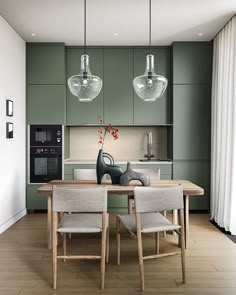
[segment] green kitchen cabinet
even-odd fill
[[[132,85],[133,77],[133,49],[127,48],[104,48],[104,84],[103,88],[104,94],[104,123],[106,124],[110,123],[113,125],[119,124],[120,125],[128,125],[133,124],[133,83]]]
[[[156,102],[144,102],[134,91],[134,124],[147,125],[162,125],[169,124],[171,120],[170,117],[170,95],[171,91],[170,76],[170,47],[164,47],[162,48],[152,48],[151,53],[155,58],[155,69],[157,74],[165,76],[168,80],[169,85],[168,85],[166,90],[162,97],[158,98]],[[134,77],[136,77],[144,74],[145,69],[146,65],[146,55],[149,54],[148,49],[134,48]]]
[[[173,155],[174,159],[182,160],[186,159],[197,160],[197,159],[204,160],[210,159],[211,127],[211,90],[209,86],[205,84],[197,85],[173,85]]]
[[[103,119],[103,87],[100,93],[93,101],[88,103],[84,102],[79,102],[77,97],[73,96],[68,87],[66,87],[67,99],[66,101],[67,123],[69,125],[98,124],[97,116],[101,116]],[[76,75],[80,73],[81,55],[85,53],[83,48],[68,47],[66,51],[67,63],[67,79],[73,75]],[[98,76],[103,80],[103,48],[93,48],[85,50],[89,57],[90,65],[90,69],[92,74]]]
[[[27,124],[65,124],[65,85],[27,85],[27,102],[26,106],[27,112]]]
[[[26,84],[65,84],[65,48],[64,43],[27,43],[26,52]]]
[[[209,210],[210,204],[210,161],[174,161],[173,164],[173,179],[175,179],[188,180],[201,187],[204,189],[204,195],[202,196],[194,196],[190,197],[190,209],[207,210]]]
[[[211,84],[212,60],[212,42],[174,42],[172,46],[173,70],[173,84]]]
[[[47,208],[47,198],[46,194],[45,196],[37,193],[37,189],[44,184],[35,185],[33,184],[28,184],[26,190],[26,206],[28,210],[46,210]]]

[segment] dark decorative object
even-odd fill
[[[148,176],[140,172],[137,172],[131,169],[131,166],[129,161],[127,164],[127,169],[120,177],[120,185],[124,186],[128,186],[130,181],[135,180],[137,180],[141,182],[143,186],[150,186],[150,180]]]
[[[9,116],[13,116],[13,101],[11,100],[6,100],[6,115]]]
[[[11,123],[7,122],[6,125],[6,138],[13,138],[13,123]]]
[[[96,167],[97,179],[97,183],[100,184],[101,184],[103,176],[106,174],[109,174],[111,178],[112,182],[112,184],[119,184],[120,178],[123,172],[120,166],[114,165],[114,160],[112,156],[108,153],[103,152],[103,151],[104,150],[100,149],[98,154]],[[108,158],[110,160],[110,164],[106,164],[104,160],[104,158]]]

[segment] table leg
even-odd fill
[[[184,216],[185,232],[185,248],[187,249],[189,242],[189,195],[185,195],[184,198]]]
[[[47,222],[47,235],[48,249],[51,250],[52,248],[52,195],[48,195],[48,205]]]

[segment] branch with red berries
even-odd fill
[[[111,123],[110,123],[106,126],[102,126],[104,127],[100,126],[98,129],[99,136],[99,140],[98,143],[102,144],[102,148],[103,148],[103,144],[104,144],[106,133],[110,133],[113,137],[115,141],[116,140],[119,138],[119,129],[112,127]],[[98,122],[101,126],[102,123],[102,120],[100,116],[98,118]]]

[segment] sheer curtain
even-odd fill
[[[218,225],[231,232],[232,235],[236,235],[236,15],[231,20],[219,33],[214,39],[212,91],[212,122],[211,149],[212,153],[211,160],[211,217],[216,221]]]

